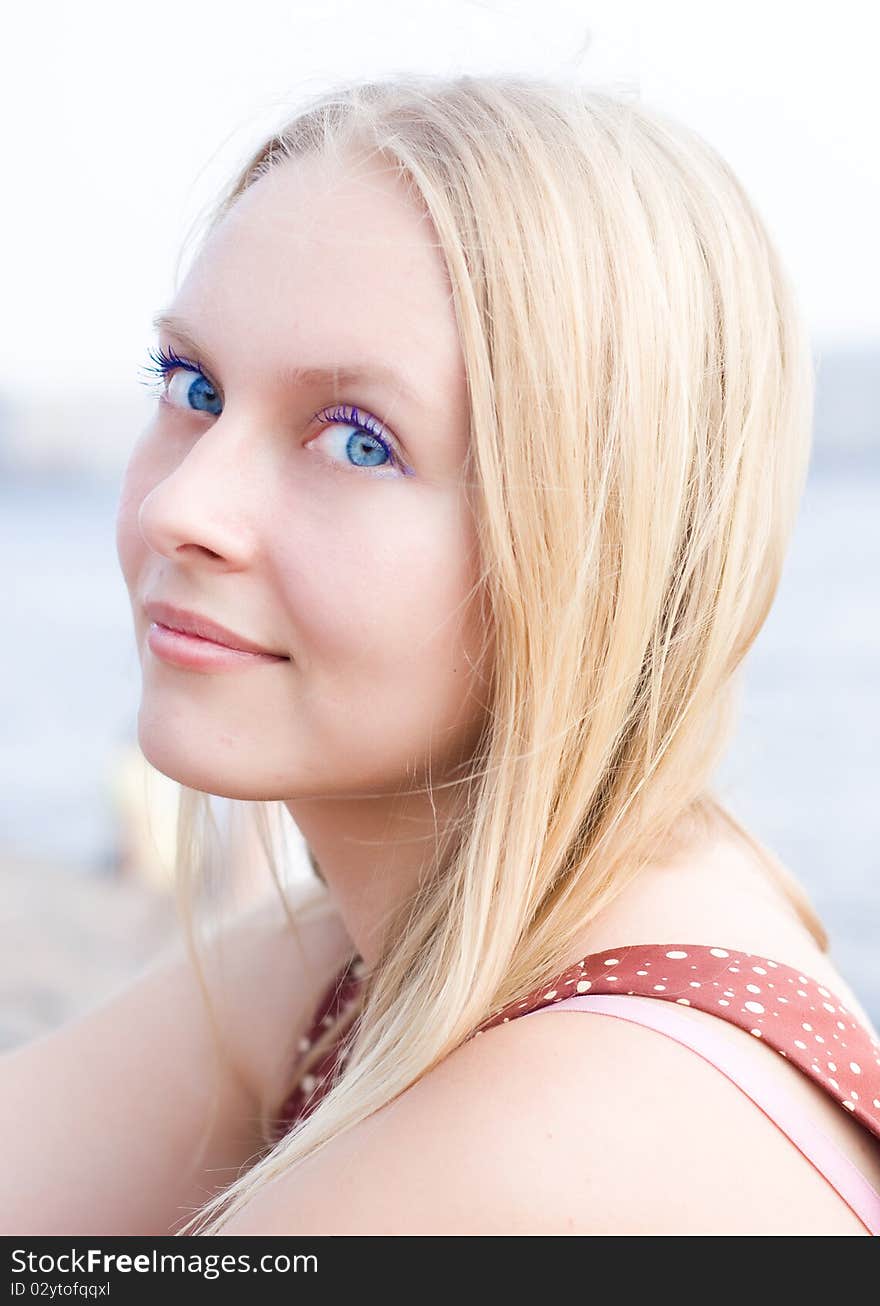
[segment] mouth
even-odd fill
[[[181,609],[160,601],[149,601],[144,604],[144,610],[155,626],[163,631],[185,637],[190,641],[213,645],[230,651],[271,658],[275,660],[290,660],[287,655],[252,640],[198,613]]]
[[[275,654],[242,650],[193,634],[175,629],[158,622],[151,622],[147,636],[147,646],[162,661],[181,669],[205,672],[218,672],[256,666],[262,664],[288,662],[289,658]]]

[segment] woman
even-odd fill
[[[32,1186],[6,1219],[10,1232],[277,1234],[861,1234],[880,1227],[880,1052],[875,1031],[828,955],[826,935],[797,882],[718,802],[709,783],[732,730],[738,672],[776,593],[808,465],[813,381],[807,335],[773,243],[732,171],[698,135],[646,108],[571,85],[495,76],[346,85],[314,99],[255,153],[228,190],[160,328],[156,411],[133,452],[119,504],[118,545],[143,670],[138,742],[149,762],[181,783],[180,884],[184,902],[204,865],[208,793],[243,801],[271,846],[266,811],[287,811],[305,838],[317,879],[286,920],[283,903],[259,909],[213,938],[195,972],[182,954],[80,1021],[7,1060],[5,1091],[18,1119],[40,1117],[40,1139],[14,1138]]]

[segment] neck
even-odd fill
[[[457,786],[448,786],[429,794],[419,793],[394,796],[361,796],[354,798],[291,799],[284,803],[315,859],[356,950],[369,969],[373,967],[383,955],[389,925],[404,903],[412,899],[436,865],[441,838],[454,817]]]

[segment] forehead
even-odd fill
[[[175,311],[189,320],[235,332],[236,340],[249,339],[275,354],[279,367],[332,365],[335,360],[380,358],[394,363],[417,384],[434,376],[446,385],[463,379],[463,365],[447,270],[432,221],[402,180],[379,157],[351,156],[338,161],[317,155],[280,163],[245,192],[205,242],[175,299]]]

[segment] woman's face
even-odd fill
[[[399,791],[429,771],[433,780],[472,751],[482,723],[484,687],[474,666],[482,645],[475,527],[463,483],[469,421],[466,380],[447,275],[432,225],[396,178],[375,160],[353,159],[344,167],[310,157],[285,163],[249,188],[207,240],[168,311],[184,326],[160,331],[159,344],[173,366],[157,384],[162,395],[127,465],[118,511],[116,547],[132,605],[143,683],[138,722],[139,747],[155,768],[193,788],[228,797],[263,799]],[[182,666],[151,647],[149,602],[164,602],[208,618],[285,658],[241,660],[227,669]],[[338,383],[308,372],[339,368]]]

